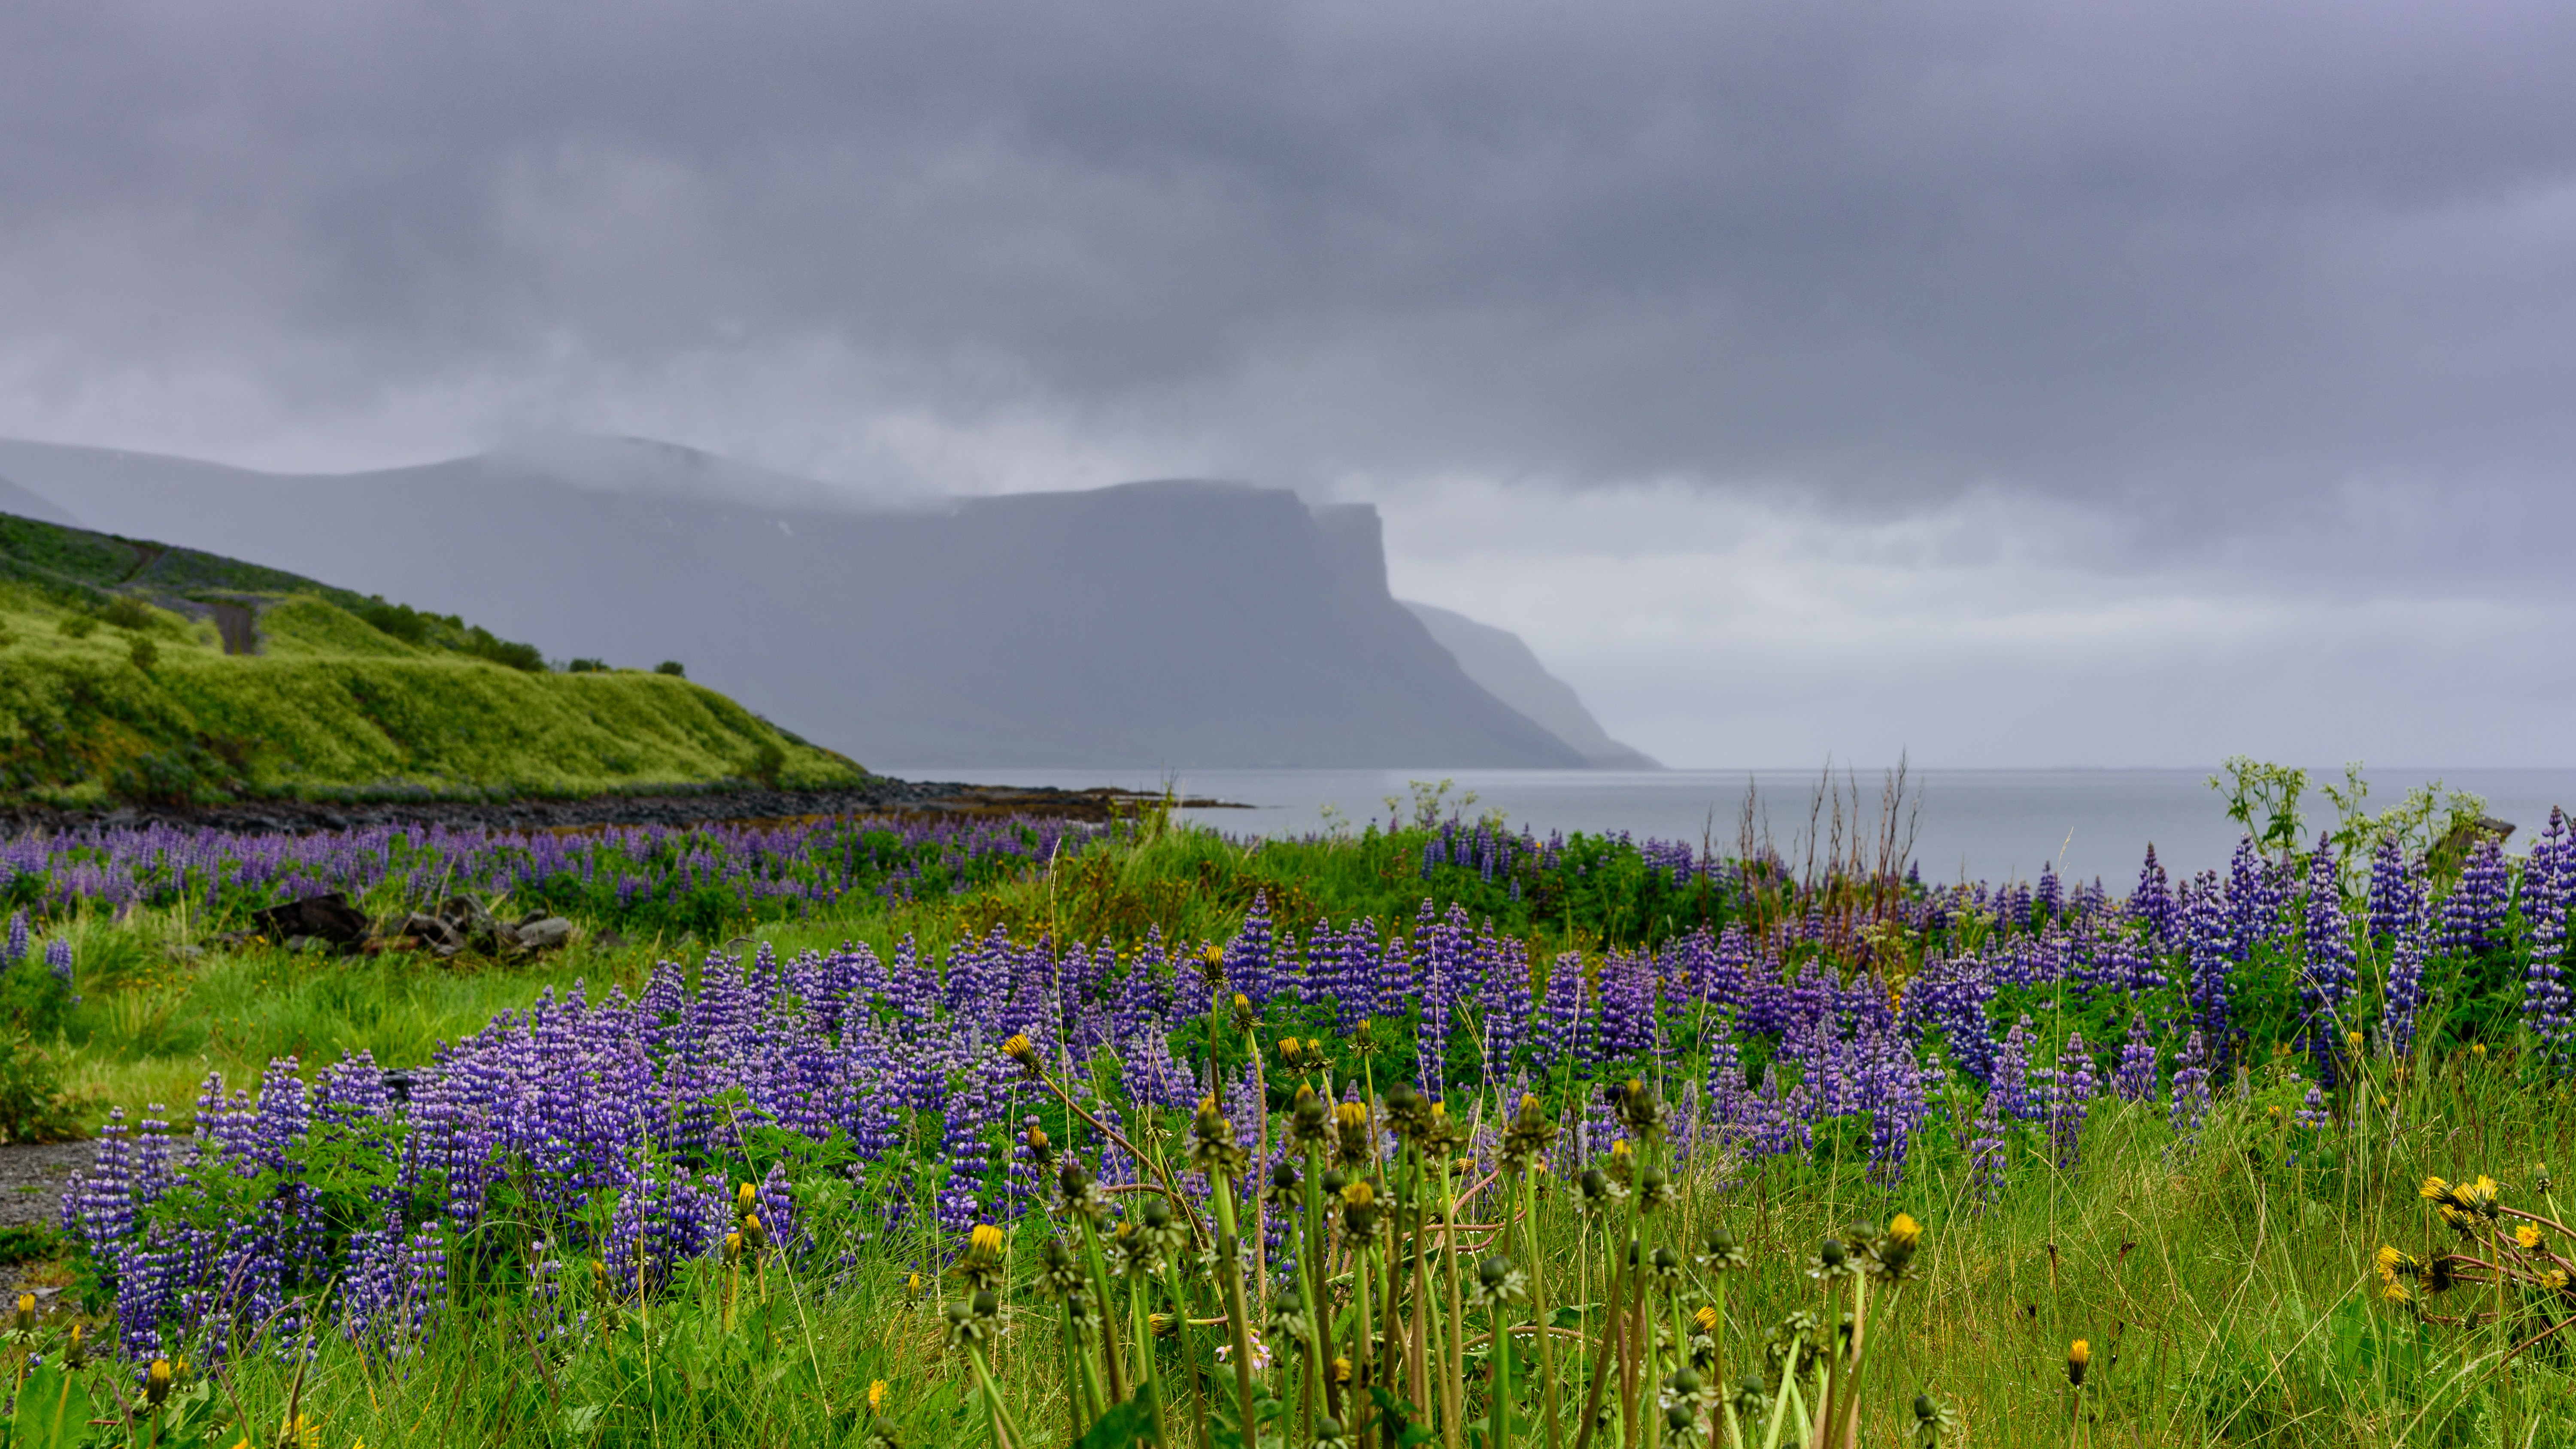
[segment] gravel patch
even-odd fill
[[[93,1160],[93,1142],[0,1145],[0,1226],[54,1226],[64,1187],[74,1172],[86,1169]],[[59,1283],[46,1281],[48,1265],[40,1263],[0,1264],[0,1311],[5,1311],[22,1289],[36,1294],[40,1313],[50,1315],[64,1307]]]
[[[58,1220],[59,1203],[65,1182],[75,1171],[84,1170],[92,1163],[95,1144],[88,1142],[0,1145],[0,1226],[53,1226]]]

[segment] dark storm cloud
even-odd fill
[[[548,422],[679,366],[721,371],[823,353],[852,358],[848,393],[811,406],[911,412],[959,427],[1035,412],[1061,437],[1180,438],[1202,466],[1292,481],[1463,472],[1579,484],[1654,476],[1927,506],[1982,485],[2100,500],[2125,519],[2124,546],[2231,560],[2237,538],[2370,537],[2441,487],[2556,514],[2576,374],[2576,11],[2552,5],[1562,4],[1212,6],[1153,4],[623,4],[26,5],[0,23],[0,391],[10,428],[90,441],[165,441],[112,400],[159,376],[365,451],[370,420],[432,392],[460,434]],[[794,442],[696,437],[797,467]],[[37,428],[49,405],[85,422]]]

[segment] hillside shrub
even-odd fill
[[[77,1106],[63,1087],[61,1063],[53,1053],[39,1047],[23,1032],[0,1032],[0,1142],[42,1142],[72,1140],[80,1136]]]
[[[120,630],[137,631],[149,628],[153,621],[153,610],[143,601],[130,595],[120,595],[111,601],[104,612],[104,620],[111,626]]]
[[[464,652],[524,672],[546,672],[546,664],[542,654],[534,645],[501,640],[481,626],[472,626],[467,630]]]
[[[85,613],[74,613],[63,618],[59,626],[60,631],[66,638],[85,639],[95,631],[98,621],[95,617]]]
[[[431,617],[403,604],[391,604],[375,597],[357,612],[364,621],[391,637],[416,646],[425,644],[428,640]]]
[[[575,658],[566,664],[566,672],[576,674],[609,672],[609,666],[602,660],[595,658]]]
[[[148,672],[154,668],[159,660],[157,646],[152,639],[138,635],[129,641],[129,658],[136,669]]]
[[[674,660],[666,660],[655,666],[654,673],[685,679],[685,669],[681,662]]]

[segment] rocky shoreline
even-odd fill
[[[1115,789],[999,786],[875,777],[860,786],[818,790],[743,788],[672,794],[595,796],[581,799],[309,801],[259,800],[208,805],[130,804],[98,809],[65,810],[37,804],[0,802],[0,838],[156,825],[244,834],[298,834],[388,826],[430,825],[490,831],[570,831],[631,826],[677,827],[713,823],[779,822],[870,815],[985,817],[1021,816],[1101,822],[1159,800],[1156,795]],[[1192,808],[1225,808],[1233,803],[1194,797],[1177,802]]]

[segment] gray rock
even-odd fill
[[[574,922],[559,916],[549,916],[519,926],[516,931],[520,948],[529,951],[540,951],[558,948],[566,944],[574,928]]]

